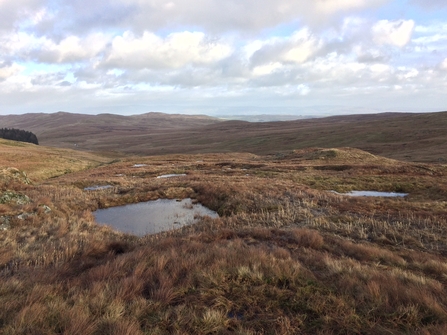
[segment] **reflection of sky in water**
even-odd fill
[[[107,189],[114,187],[111,185],[104,185],[100,186],[94,186],[86,187],[83,189],[87,191],[91,191]]]
[[[167,174],[165,175],[157,176],[157,178],[168,178],[177,177],[186,176],[186,174]]]
[[[334,192],[342,195],[362,197],[360,196],[369,197],[404,197],[408,195],[408,193],[401,193],[387,192],[367,191],[350,191],[352,192],[344,193],[340,193]]]
[[[182,201],[163,199],[158,200],[98,210],[93,213],[97,222],[101,224],[106,224],[120,231],[141,236],[148,234],[152,234],[181,227],[195,222],[194,216],[203,216],[218,217],[217,213],[207,208],[200,204],[192,204],[191,199],[183,199]]]

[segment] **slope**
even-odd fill
[[[279,122],[252,123],[241,121],[228,121],[222,122],[216,119],[200,116],[171,115],[151,113],[140,116],[128,116],[106,115],[91,116],[63,113],[58,113],[53,115],[39,114],[0,117],[1,126],[19,127],[35,132],[42,144],[61,147],[75,147],[84,150],[109,152],[116,151],[127,154],[152,155],[172,153],[247,152],[258,154],[266,154],[308,147],[353,147],[386,157],[409,161],[442,162],[447,161],[447,112],[413,114],[407,113],[387,113],[367,115],[334,116],[326,118]]]

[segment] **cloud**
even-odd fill
[[[441,64],[440,66],[443,70],[447,70],[447,58],[445,58]]]
[[[88,35],[83,38],[76,36],[69,36],[57,42],[47,37],[36,37],[35,35],[22,32],[0,36],[0,52],[4,55],[12,59],[23,61],[34,61],[46,63],[71,63],[88,60],[94,57],[100,52],[104,50],[109,38],[101,33],[96,33]]]
[[[410,4],[414,4],[418,5],[423,8],[432,10],[434,9],[443,8],[447,7],[447,2],[444,0],[409,0]]]
[[[98,55],[102,51],[103,51],[107,43],[107,37],[100,33],[89,35],[82,39],[77,36],[68,36],[56,44],[56,43],[50,40],[46,40],[37,48],[30,51],[30,53],[33,57],[41,62],[52,63],[72,63],[81,62],[92,58]]]
[[[197,26],[214,33],[219,32],[238,31],[255,32],[284,23],[300,20],[310,26],[326,26],[331,23],[331,18],[343,13],[351,13],[380,6],[390,0],[319,0],[312,1],[304,0],[228,0],[224,1],[216,0],[197,0],[192,4],[183,0],[172,0],[168,2],[164,0],[153,0],[149,2],[141,0],[126,0],[125,3],[138,9],[132,19],[134,23],[134,28],[141,31],[148,30],[155,30],[161,27],[184,26]]]
[[[166,38],[162,38],[150,32],[145,32],[141,37],[137,37],[131,32],[125,32],[122,36],[118,36],[113,39],[110,53],[104,63],[106,67],[127,68],[152,68],[156,69],[165,68],[179,68],[189,64],[194,65],[204,65],[219,61],[231,55],[233,49],[230,45],[219,40],[214,40],[206,37],[205,33],[197,32],[186,32],[178,32],[169,34]]]
[[[65,82],[64,79],[66,75],[64,73],[58,72],[60,73],[46,73],[34,75],[31,79],[31,84],[35,86],[56,86],[61,84]],[[68,85],[63,85],[66,86]]]
[[[19,106],[26,98],[35,99],[42,109],[52,105],[57,111],[72,106],[84,110],[98,108],[107,112],[106,106],[116,111],[138,104],[138,112],[157,109],[163,111],[212,110],[217,102],[223,108],[236,105],[247,106],[280,106],[290,108],[323,104],[349,104],[382,103],[382,97],[395,91],[400,96],[418,97],[423,102],[423,92],[445,92],[447,39],[445,19],[432,20],[438,13],[425,17],[413,15],[414,6],[406,12],[407,20],[399,19],[402,13],[394,11],[396,7],[384,7],[378,12],[373,11],[392,0],[230,0],[226,1],[208,0],[88,0],[0,0],[0,100],[8,106]],[[432,0],[427,6],[434,6],[443,4]]]
[[[412,34],[416,23],[412,20],[398,20],[396,21],[382,20],[377,23],[372,27],[374,41],[378,44],[384,44],[393,45],[398,47],[402,47],[408,44],[411,39]]]
[[[377,48],[366,46],[359,45],[354,47],[354,52],[356,53],[357,57],[357,61],[361,63],[388,63],[391,59],[391,55],[384,50]]]
[[[10,30],[16,28],[19,24],[25,20],[29,20],[32,21],[37,18],[36,16],[42,9],[46,2],[47,1],[41,0],[0,0],[0,30]]]
[[[264,41],[258,41],[252,44],[245,49],[245,52],[251,52],[250,61],[253,67],[264,68],[272,67],[275,62],[288,63],[294,63],[298,64],[303,63],[310,59],[318,50],[320,46],[317,38],[307,29],[303,29],[298,31],[297,31],[288,37],[278,38],[271,38]],[[277,68],[278,64],[273,66]]]
[[[0,81],[7,79],[15,75],[21,71],[24,68],[15,63],[0,63]]]
[[[313,11],[327,16],[333,15],[339,12],[349,12],[357,10],[361,10],[382,5],[388,1],[380,0],[333,0],[329,1],[325,0],[314,0],[314,7]]]
[[[303,0],[228,0],[224,1],[216,0],[196,0],[192,2],[181,0],[153,0],[149,1],[143,0],[62,0],[54,2],[47,0],[2,0],[2,9],[0,13],[0,27],[9,28],[20,25],[32,27],[37,34],[61,38],[75,34],[86,34],[102,29],[111,29],[130,30],[137,34],[141,34],[146,31],[158,31],[164,29],[181,29],[205,31],[212,33],[233,32],[241,32],[254,33],[286,23],[301,21],[311,27],[320,26],[324,27],[333,23],[331,19],[342,14],[357,12],[377,7],[391,0],[317,0],[313,1]]]

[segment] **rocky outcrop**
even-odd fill
[[[18,205],[24,205],[29,203],[30,202],[30,198],[26,195],[24,195],[17,193],[13,191],[4,191],[4,192],[0,194],[0,204],[7,204],[14,203]]]

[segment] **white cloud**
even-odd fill
[[[267,39],[263,41],[258,40],[250,44],[243,50],[247,54],[251,54],[249,60],[258,73],[262,72],[273,67],[278,68],[278,63],[287,64],[292,63],[301,64],[307,61],[316,54],[322,43],[307,29],[303,29],[298,31],[297,31],[290,36],[280,38],[276,37]]]
[[[114,38],[111,51],[105,62],[108,67],[128,68],[178,68],[191,64],[199,65],[208,64],[221,60],[231,55],[232,47],[228,44],[217,40],[207,39],[204,33],[198,32],[186,32],[170,33],[166,38],[162,38],[150,32],[146,32],[140,37],[136,37],[132,32],[127,32],[120,36]]]
[[[283,57],[285,61],[290,61],[298,63],[302,63],[308,60],[318,49],[318,41],[309,31],[305,30],[295,33],[291,38],[290,49],[286,51]]]
[[[36,13],[40,12],[45,4],[46,0],[0,0],[0,30],[12,30],[18,26],[18,24],[24,20],[30,20],[32,21],[37,19]]]
[[[9,65],[1,64],[0,62],[0,81],[7,79],[17,74],[24,69],[23,68],[23,67],[15,63]]]
[[[398,47],[402,47],[408,44],[411,39],[415,24],[414,20],[398,20],[396,21],[382,20],[377,23],[372,27],[374,41],[378,44],[384,44],[393,45]]]
[[[445,58],[443,62],[441,64],[441,68],[445,70],[447,70],[447,58]]]
[[[349,11],[379,6],[386,2],[386,0],[330,0],[332,1],[324,0],[314,0],[315,8],[316,13],[323,13],[327,15],[332,15],[335,13],[343,11]]]
[[[406,81],[411,80],[418,77],[418,76],[420,72],[415,68],[413,68],[399,67],[398,70],[397,78],[401,81]]]
[[[38,42],[38,39],[24,32],[16,32],[18,33],[10,34],[6,33],[4,34],[0,34],[0,52],[3,57],[8,56],[12,56],[21,57],[25,50],[32,49],[34,45],[37,45],[43,42],[46,39],[42,37],[41,42]]]
[[[106,0],[60,0],[56,1],[42,0],[0,0],[0,29],[12,30],[19,26],[34,27],[41,34],[56,36],[60,37],[95,32],[99,29],[108,28],[132,31],[140,35],[145,31],[157,31],[161,29],[175,29],[179,27],[216,33],[227,32],[257,32],[286,23],[301,21],[307,25],[325,27],[334,23],[330,18],[337,17],[343,13],[353,13],[368,9],[377,7],[391,0],[317,0],[313,1],[303,0],[196,0],[192,2],[183,0]]]
[[[53,63],[75,62],[87,60],[95,56],[104,49],[108,41],[107,37],[101,33],[91,34],[83,38],[76,36],[69,36],[63,39],[58,43],[44,36],[40,37],[23,32],[19,32],[16,34],[11,34],[0,37],[1,46],[0,47],[0,52],[12,58],[24,60],[36,60],[40,62]]]
[[[55,62],[59,63],[84,61],[95,56],[104,49],[107,43],[107,37],[100,33],[92,34],[82,39],[77,36],[70,36],[65,38],[58,43],[57,44],[50,40],[45,42],[39,49],[33,51],[41,61],[48,62]]]
[[[254,75],[256,76],[260,76],[269,75],[282,68],[282,64],[278,62],[273,62],[275,63],[271,63],[254,67],[253,72]]]

